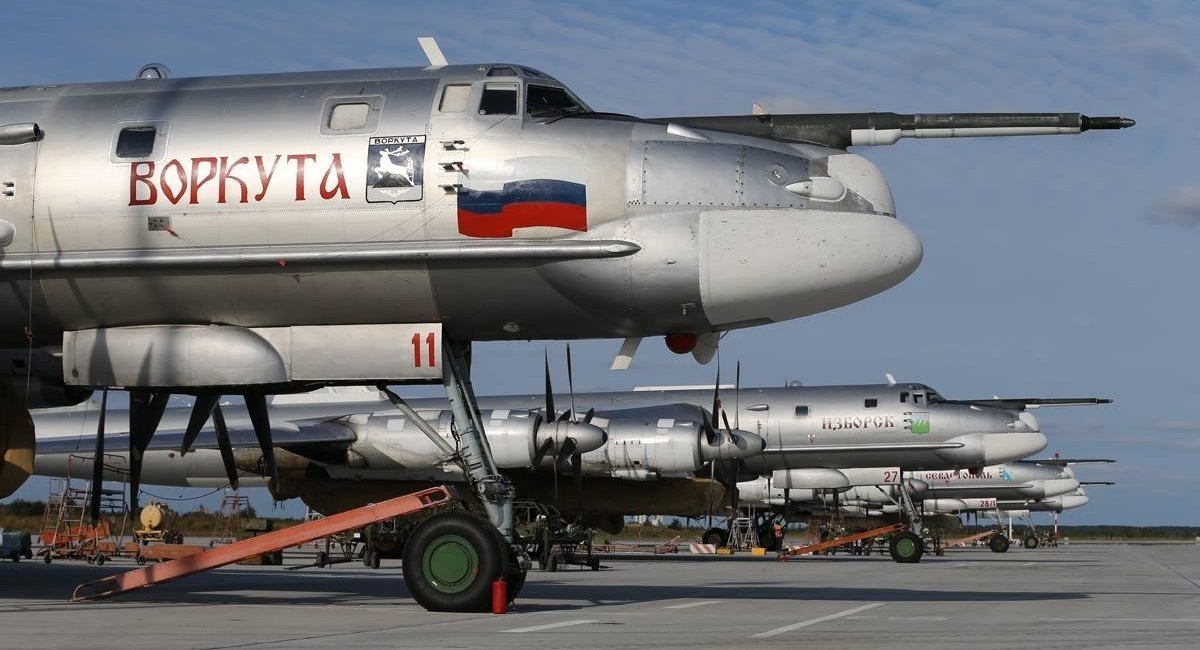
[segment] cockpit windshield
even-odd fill
[[[549,118],[591,112],[589,108],[569,91],[564,88],[531,84],[527,84],[526,111],[529,116],[535,118]]]
[[[941,403],[947,401],[939,393],[931,388],[927,388],[927,399],[929,404]]]

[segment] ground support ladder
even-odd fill
[[[893,524],[887,526],[856,533],[817,543],[799,547],[793,547],[779,554],[777,558],[780,561],[787,561],[792,557],[816,553],[863,540],[899,532],[905,529],[905,524]]]
[[[355,509],[223,546],[210,549],[164,563],[137,569],[79,585],[72,595],[72,601],[105,598],[148,587],[224,566],[265,553],[269,553],[392,518],[408,515],[427,509],[449,505],[458,501],[457,492],[451,486],[439,486]]]

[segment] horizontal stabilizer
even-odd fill
[[[1115,485],[1115,482],[1109,481],[1080,481],[1080,485],[1101,485],[1110,486]]]

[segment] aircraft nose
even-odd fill
[[[1067,479],[1050,479],[1043,482],[1044,496],[1055,496],[1067,494],[1074,492],[1080,485],[1078,480],[1069,478]]]
[[[810,209],[713,210],[700,213],[700,292],[705,315],[714,328],[788,320],[850,304],[886,290],[911,275],[923,258],[921,242],[905,224],[890,216],[870,213],[825,211]]]
[[[997,434],[988,434],[984,436],[983,447],[985,463],[989,465],[1011,462],[1025,458],[1042,450],[1047,446],[1048,441],[1044,434],[1036,431],[1030,432],[1016,432]]]
[[[946,441],[959,445],[952,448],[940,449],[934,452],[939,457],[960,467],[976,467],[1010,462],[1024,458],[1044,449],[1048,440],[1039,432],[1010,432],[1004,433],[982,434],[978,433],[961,435]]]
[[[1060,497],[1062,510],[1076,508],[1086,505],[1089,501],[1089,497],[1085,495],[1064,495],[1066,496]]]

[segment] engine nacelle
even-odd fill
[[[0,349],[0,374],[0,381],[7,381],[15,393],[22,396],[27,408],[49,408],[71,406],[81,403],[93,393],[90,389],[64,385],[63,366],[59,357],[43,349],[33,350],[32,355],[28,350]]]
[[[365,459],[367,465],[373,469],[431,469],[440,467],[445,459],[441,450],[419,427],[403,414],[388,413],[384,414],[350,416],[338,422],[354,431],[357,439],[350,448]],[[481,415],[495,462],[499,468],[527,468],[533,466],[540,417],[527,411],[498,409],[481,411]],[[419,415],[452,447],[455,443],[451,430],[452,416],[448,410],[420,411]]]
[[[612,419],[607,422],[608,442],[600,448],[582,455],[582,468],[585,474],[620,475],[630,476],[635,474],[646,478],[666,476],[687,476],[699,469],[705,462],[700,449],[705,441],[700,421],[686,421],[670,418],[638,419]]]

